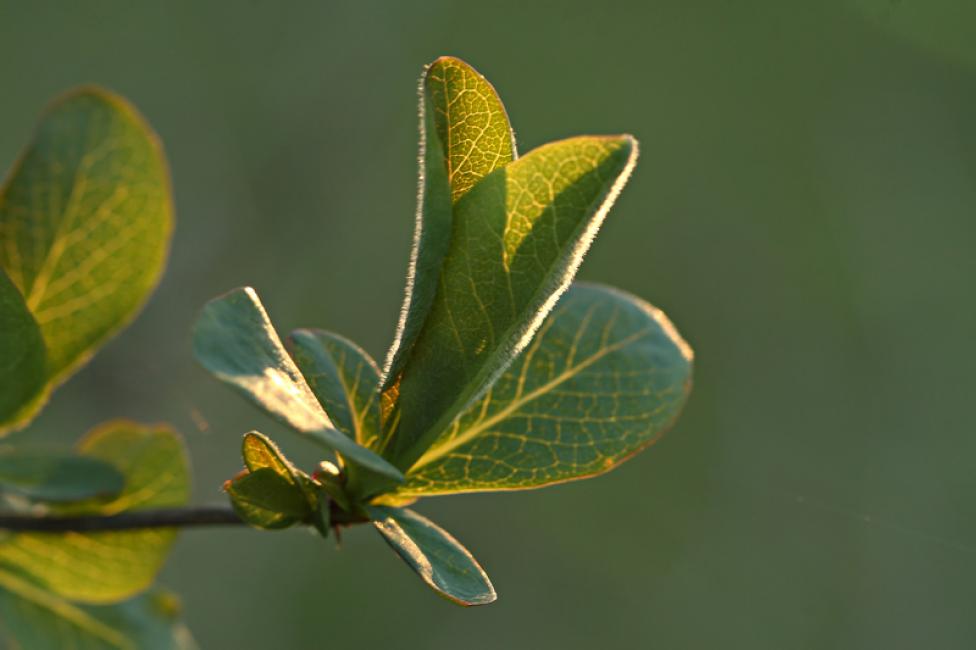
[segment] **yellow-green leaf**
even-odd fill
[[[70,600],[95,604],[115,602],[133,595],[147,588],[162,565],[176,534],[173,529],[149,529],[117,532],[23,533],[4,538],[0,545],[0,560],[16,567],[33,577],[47,590]],[[125,488],[112,501],[63,506],[58,509],[59,513],[112,515],[131,510],[184,505],[189,497],[189,468],[183,444],[178,434],[164,426],[146,426],[124,421],[114,421],[98,428],[85,436],[78,446],[80,454],[112,464],[125,478]]]
[[[583,136],[545,145],[483,178],[455,206],[451,244],[441,274],[436,297],[401,375],[384,396],[383,454],[403,470],[411,466],[471,402],[477,399],[526,345],[562,292],[567,288],[603,219],[636,162],[637,144],[630,136]]]
[[[0,429],[23,425],[42,403],[44,394],[84,363],[105,340],[125,326],[134,316],[157,283],[163,268],[172,226],[172,210],[167,169],[160,144],[144,119],[124,99],[98,88],[83,88],[64,96],[44,113],[33,139],[12,170],[0,192],[0,265],[21,294],[40,329],[46,348],[46,386],[29,412],[21,412],[15,421],[0,422]]]
[[[441,57],[427,67],[421,80],[420,96],[420,167],[419,192],[414,241],[403,307],[394,342],[387,356],[384,388],[389,388],[401,373],[408,352],[420,331],[435,296],[442,263],[450,242],[452,223],[452,206],[483,177],[512,161],[516,155],[515,140],[503,105],[491,84],[467,63],[454,57]]]
[[[692,352],[663,313],[635,296],[600,285],[575,284],[561,299],[532,342],[483,397],[456,420],[407,473],[407,481],[400,489],[401,494],[417,496],[458,492],[531,488],[604,473],[657,440],[674,422],[686,400],[691,384]]]
[[[179,619],[180,604],[177,598],[168,592],[159,589],[118,604],[105,606],[79,605],[49,591],[11,567],[0,566],[0,618],[3,622],[0,638],[6,637],[18,648],[26,650],[63,650],[67,648],[82,648],[88,650],[193,650],[197,648],[188,630]]]
[[[489,604],[497,599],[496,593],[486,573],[467,549],[448,533],[429,520],[408,509],[382,506],[372,506],[368,510],[375,527],[385,540],[420,578],[438,594],[459,605],[468,606]]]
[[[251,471],[257,471],[265,468],[269,468],[286,478],[292,483],[297,485],[300,472],[285,456],[274,442],[266,436],[255,430],[244,435],[242,442],[242,457],[247,468]]]
[[[24,420],[35,407],[46,381],[46,354],[40,329],[27,307],[22,295],[9,279],[4,271],[0,268],[0,363],[0,431],[10,424]]]
[[[312,509],[302,488],[270,467],[265,467],[245,473],[231,480],[226,487],[233,507],[242,520],[255,527],[270,530],[286,528],[308,518],[312,513]]]

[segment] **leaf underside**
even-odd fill
[[[407,481],[399,490],[400,494],[417,496],[458,492],[531,488],[604,473],[660,438],[677,417],[691,388],[692,352],[662,312],[636,297],[608,287],[575,283],[547,318],[530,345],[479,401],[466,410],[409,471]]]
[[[148,529],[133,531],[59,534],[45,533],[23,533],[4,538],[0,543],[0,561],[16,567],[29,575],[47,590],[64,598],[91,604],[111,603],[131,596],[147,588],[160,568],[175,537],[173,529]],[[54,511],[60,514],[88,514],[111,515],[131,510],[184,505],[189,497],[189,468],[182,442],[178,434],[163,426],[148,427],[125,421],[113,421],[91,432],[79,443],[78,451],[85,456],[111,464],[125,476],[125,488],[112,500],[60,506]]]
[[[250,287],[234,290],[206,304],[194,328],[193,341],[194,353],[199,362],[216,377],[234,388],[271,416],[342,456],[345,461],[360,465],[395,482],[402,482],[402,474],[385,460],[336,429],[309,387],[300,371],[286,351],[256,293]]]
[[[375,506],[368,509],[374,526],[387,542],[400,556],[435,592],[457,604],[468,606],[489,604],[497,598],[494,588],[484,571],[467,549],[448,533],[429,520],[406,508]]]
[[[8,405],[9,393],[0,399],[0,431],[25,425],[39,409],[50,390],[85,362],[97,348],[132,319],[157,283],[163,269],[172,227],[172,208],[166,164],[158,140],[142,117],[126,101],[102,89],[84,88],[65,96],[45,111],[32,141],[12,170],[0,192],[0,267],[21,295],[40,332],[46,351],[42,381],[28,378],[19,388],[19,409]],[[17,336],[24,348],[35,346],[35,335],[26,324]],[[11,314],[11,300],[0,297],[0,321],[6,324]],[[0,378],[10,354],[0,342]]]
[[[124,476],[111,464],[89,457],[55,449],[19,446],[0,450],[0,492],[7,490],[33,500],[52,502],[64,502],[88,499],[114,497],[123,490],[125,482]]]

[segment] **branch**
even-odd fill
[[[246,525],[231,508],[227,506],[195,506],[197,507],[167,508],[127,512],[111,516],[95,515],[45,516],[0,514],[0,530],[23,532],[87,532],[118,531],[153,528],[194,527],[217,525]]]

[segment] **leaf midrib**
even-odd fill
[[[421,457],[408,471],[408,475],[437,460],[471,440],[495,424],[503,420],[526,404],[549,392],[564,382],[569,380],[605,356],[628,346],[653,331],[649,326],[626,337],[611,345],[607,346],[578,364],[566,369],[556,377],[533,391],[515,399],[503,409],[447,442],[432,449]]]
[[[70,622],[105,642],[121,650],[136,650],[135,646],[123,635],[65,600],[54,595],[5,570],[0,569],[0,585],[12,593],[41,607]]]

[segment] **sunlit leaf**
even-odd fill
[[[375,527],[387,542],[414,571],[433,589],[440,595],[462,606],[484,605],[492,602],[498,598],[487,575],[468,550],[448,533],[427,519],[408,509],[376,506],[368,509]]]
[[[692,352],[662,312],[634,296],[607,287],[576,283],[561,299],[532,342],[483,397],[456,420],[411,469],[400,493],[413,496],[457,492],[529,488],[596,475],[608,471],[658,439],[676,419],[691,388]]]
[[[237,513],[244,521],[258,528],[271,529],[285,528],[310,517],[312,510],[301,487],[270,468],[261,468],[244,474],[231,480],[225,488]]]
[[[459,200],[455,208],[451,246],[444,263],[436,298],[400,378],[387,392],[386,401],[394,407],[384,415],[384,456],[404,470],[413,464],[471,402],[478,398],[528,342],[572,277],[637,158],[636,142],[629,136],[583,137],[547,144],[485,177]]]
[[[256,293],[250,288],[241,288],[210,301],[204,308],[195,326],[193,342],[194,353],[199,362],[219,379],[230,385],[272,416],[330,449],[339,453],[348,461],[359,464],[396,482],[402,481],[402,474],[385,460],[337,430],[286,351]]]
[[[0,431],[27,418],[39,400],[46,381],[46,354],[40,329],[27,307],[19,291],[0,267],[0,367]]]
[[[387,358],[384,388],[389,388],[401,373],[408,352],[420,331],[435,296],[442,263],[450,242],[452,221],[452,206],[483,177],[512,161],[516,155],[514,137],[504,108],[492,85],[467,63],[452,57],[441,57],[428,66],[421,80],[420,96],[420,169],[419,192],[414,241],[404,303],[395,339]]]
[[[10,567],[0,567],[0,617],[3,633],[19,648],[26,650],[63,650],[67,648],[82,648],[88,650],[193,650],[197,648],[188,630],[179,620],[179,601],[167,591],[156,590],[119,604],[104,606],[79,605],[51,592]]]
[[[56,502],[112,497],[121,492],[125,483],[124,477],[113,465],[97,459],[62,450],[31,447],[0,448],[0,491],[11,491],[34,500]]]
[[[104,90],[83,87],[57,101],[44,113],[33,139],[12,170],[0,192],[0,266],[21,293],[42,334],[47,352],[45,377],[48,390],[59,383],[92,355],[95,349],[132,319],[160,278],[173,222],[167,169],[159,142],[142,117],[126,101]],[[40,406],[40,399],[33,401],[34,409],[0,427],[21,426]]]
[[[288,338],[288,347],[296,364],[301,371],[312,391],[336,427],[364,446],[370,446],[379,432],[379,398],[377,391],[379,380],[379,370],[370,356],[355,344],[341,336],[321,330],[295,330]]]
[[[173,529],[148,529],[118,532],[23,533],[4,538],[0,545],[0,560],[14,566],[31,575],[47,590],[69,599],[93,604],[114,602],[131,596],[149,587],[163,562],[176,534]],[[132,510],[184,505],[189,497],[189,470],[184,447],[178,434],[163,426],[149,427],[126,421],[113,421],[91,432],[79,443],[78,451],[85,456],[112,464],[125,478],[124,490],[112,501],[63,506],[57,512],[68,514],[93,514],[110,515]]]

